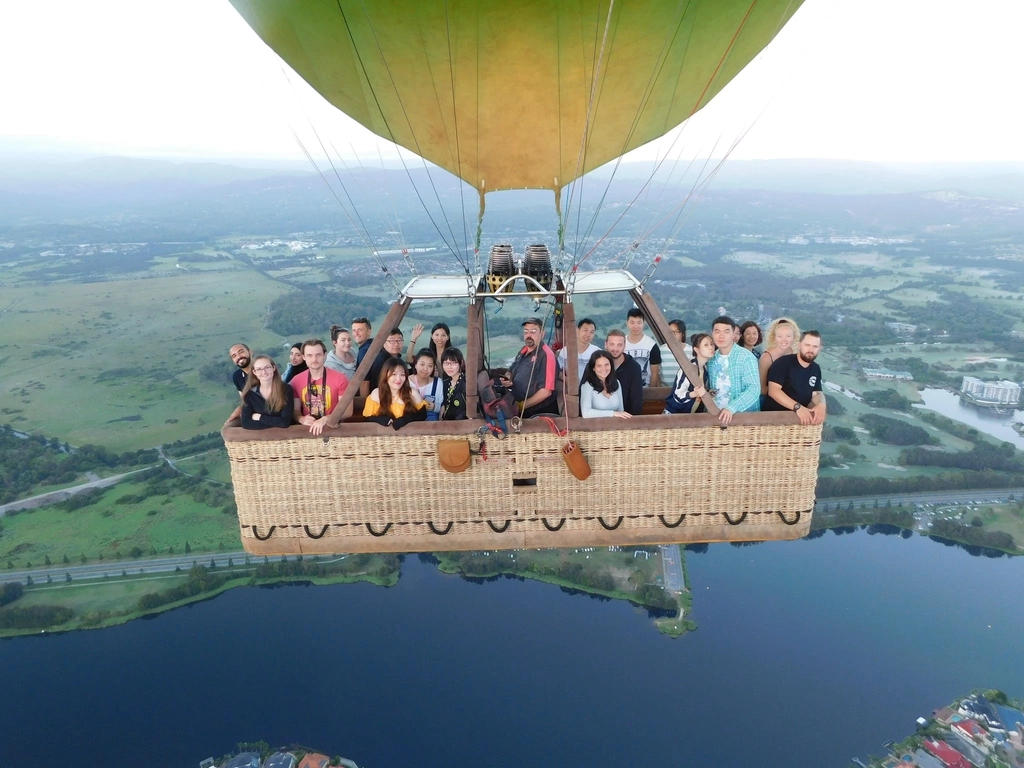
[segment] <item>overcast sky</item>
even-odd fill
[[[772,45],[685,128],[679,151],[704,155],[751,127],[733,158],[827,158],[886,161],[1024,161],[1024,44],[1024,0],[808,0]],[[306,131],[303,108],[340,151],[351,142],[360,154],[376,156],[379,140],[326,105],[293,75],[289,83],[280,64],[225,0],[176,0],[172,3],[132,0],[8,2],[0,2],[0,145],[66,146],[106,153],[302,158],[291,130]],[[650,157],[658,149],[646,148],[637,152]]]

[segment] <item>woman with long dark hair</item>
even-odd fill
[[[397,429],[412,421],[424,421],[427,413],[423,399],[419,392],[410,385],[407,366],[401,358],[392,357],[385,361],[382,368],[377,388],[372,391],[365,401],[363,415],[368,420]]]
[[[444,390],[443,384],[437,372],[438,366],[432,352],[426,348],[421,348],[413,359],[413,374],[410,381],[411,387],[419,392],[426,405],[428,421],[437,421],[442,410]]]
[[[459,420],[467,418],[465,360],[460,350],[449,346],[443,353],[441,364],[442,366],[444,395],[442,409],[441,420]]]
[[[631,418],[631,414],[624,410],[622,391],[615,377],[614,362],[609,352],[601,350],[593,353],[585,368],[580,393],[580,403],[581,415],[585,418],[612,417]]]
[[[701,376],[698,384],[691,383],[682,369],[677,375],[672,390],[667,399],[663,413],[669,414],[697,413],[707,411],[700,398],[710,390],[708,382],[707,363],[715,354],[716,348],[712,337],[704,332],[691,336],[691,343],[693,354],[691,361]]]
[[[243,429],[263,429],[275,427],[289,427],[293,421],[293,390],[283,382],[274,360],[266,355],[260,355],[254,358],[248,378],[241,394],[243,403],[241,420]]]

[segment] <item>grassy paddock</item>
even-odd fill
[[[164,605],[153,611],[143,612],[137,610],[138,600],[145,595],[165,591],[185,582],[188,577],[187,573],[121,576],[119,566],[109,580],[79,584],[54,581],[52,585],[38,584],[27,590],[17,602],[17,606],[48,605],[67,606],[75,612],[72,620],[63,625],[47,628],[48,632],[107,627],[125,623],[142,616],[162,613],[195,602],[212,598],[234,587],[284,583],[308,582],[318,585],[364,582],[386,587],[396,585],[400,575],[397,570],[385,576],[371,575],[377,560],[371,560],[365,572],[314,577],[290,577],[256,578],[251,575],[254,567],[233,569],[231,577],[219,588],[192,598]],[[36,633],[40,630],[0,630],[0,637]]]
[[[158,554],[167,554],[171,546],[176,554],[183,554],[186,540],[194,553],[239,549],[241,545],[237,517],[196,502],[186,495],[154,496],[138,503],[119,504],[118,500],[128,494],[145,493],[143,483],[125,482],[107,490],[96,504],[73,511],[66,511],[54,505],[20,513],[3,519],[3,534],[0,538],[0,568],[10,560],[19,568],[30,562],[36,566],[41,566],[48,555],[52,563],[60,563],[65,555],[75,563],[84,552],[89,562],[96,562],[101,554],[107,559],[113,559],[118,551],[124,558],[136,546],[147,555],[155,548]]]
[[[93,283],[23,287],[0,286],[0,306],[7,309],[0,317],[0,388],[12,413],[3,415],[14,427],[38,431],[74,444],[98,443],[118,451],[150,447],[219,427],[237,399],[229,383],[201,381],[196,369],[213,360],[225,357],[229,345],[243,339],[256,349],[278,349],[284,340],[262,328],[267,304],[288,288],[251,271],[234,270]]]

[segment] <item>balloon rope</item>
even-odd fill
[[[578,220],[576,235],[577,246],[575,259],[586,249],[586,245],[592,234],[620,165],[650,100],[653,96],[656,83],[668,59],[668,54],[680,32],[684,21],[687,17],[683,5],[689,5],[689,0],[679,0],[677,11],[678,21],[675,26],[668,29],[631,122],[629,130],[623,142],[603,192],[595,208],[582,239],[583,246],[580,248],[580,226]],[[687,37],[684,51],[688,48],[693,29],[691,24],[690,33]],[[641,190],[641,192],[649,186],[649,181]],[[575,260],[573,266],[579,266]]]
[[[421,206],[444,243],[456,258],[467,275],[471,271],[458,251],[456,238],[449,222],[435,184],[424,159],[423,166],[438,203],[452,239],[450,243],[426,205],[421,193],[399,148],[398,155]],[[360,69],[374,102],[377,111],[380,115],[388,134],[388,138],[397,145],[394,132],[388,121],[358,46],[348,18],[342,5],[341,0],[337,0],[336,4],[345,26],[348,37]],[[396,97],[408,124],[411,136],[419,153],[419,145],[412,124],[404,105],[395,80],[382,49],[364,3],[363,11],[380,56],[390,79]]]
[[[564,252],[564,223],[562,218],[561,201],[561,190],[557,188],[553,189],[555,201],[555,210],[559,220],[558,235],[558,245],[560,254],[559,261],[559,270],[561,265],[562,255]]]
[[[312,120],[298,96],[290,77],[282,65],[280,70],[292,94],[295,98],[334,172],[336,178],[352,208],[352,214],[348,209],[294,128],[289,124],[290,130],[301,151],[328,188],[351,225],[370,252],[385,278],[396,293],[400,294],[399,286],[380,255],[379,251],[354,202],[339,174]],[[264,32],[260,17],[250,3],[246,0],[249,12],[257,26],[257,34],[264,38]]]
[[[411,137],[415,146],[415,153],[421,157],[425,173],[431,186],[439,206],[440,211],[451,238],[451,243],[448,247],[456,257],[466,274],[470,275],[470,270],[469,266],[458,251],[458,242],[444,207],[430,171],[416,135],[413,122],[409,115],[399,89],[397,81],[391,69],[376,30],[371,19],[364,0],[362,0],[361,5],[370,32],[376,45],[377,51],[383,64],[391,83],[394,94],[402,111],[404,117]],[[435,223],[435,227],[447,245],[449,243],[441,232],[439,227]],[[359,54],[354,39],[352,39],[353,46],[358,58]],[[370,87],[375,99],[377,99],[372,84]],[[338,8],[342,9],[341,0],[337,0]],[[342,10],[342,14],[347,26],[347,18]],[[383,117],[383,111],[381,110],[382,119]],[[367,75],[367,81],[369,84],[369,79]],[[378,103],[378,109],[380,109],[379,101]],[[387,125],[386,118],[384,123]],[[426,210],[425,203],[423,208]]]
[[[452,104],[452,114],[454,127],[456,156],[459,181],[460,198],[463,228],[463,243],[468,248],[468,233],[464,184],[459,129],[454,64],[454,56],[452,48],[450,19],[449,17],[448,0],[445,0],[445,17],[450,81]],[[477,244],[474,254],[474,260],[478,259],[479,244]],[[475,271],[479,272],[479,266],[475,264]],[[435,83],[435,96],[437,91]]]
[[[614,0],[610,0],[607,13],[600,47],[597,51],[597,55],[593,70],[592,80],[585,120],[573,178],[574,180],[570,188],[570,195],[566,211],[566,219],[568,219],[572,205],[572,200],[578,180],[580,188],[579,203],[579,208],[582,209],[583,181],[579,179],[581,167],[585,168],[586,149],[589,143],[589,132],[594,103],[596,99],[601,68],[603,63],[609,31],[613,15],[615,4]],[[560,270],[561,264],[561,258],[558,265]],[[579,228],[579,223],[577,223],[577,233]]]
[[[722,67],[732,52],[737,40],[749,18],[758,0],[752,0],[752,1],[730,40],[717,65],[706,83],[704,88],[690,111],[690,117],[697,112],[708,91],[717,79],[719,73]],[[629,204],[627,205],[605,233],[590,250],[573,265],[577,267],[584,261],[591,256],[612,231],[623,219],[626,214],[648,186],[649,186],[661,164],[659,163],[640,190]],[[716,173],[724,162],[724,158],[713,173],[711,179]],[[597,211],[595,211],[593,222],[596,222]],[[616,163],[616,170],[619,164]],[[733,149],[737,146],[734,144]]]
[[[485,191],[481,189],[479,192],[479,205],[474,250],[475,265],[478,272],[480,271],[479,256],[481,246],[482,232],[482,226],[485,210]]]

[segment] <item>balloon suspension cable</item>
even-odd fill
[[[410,170],[402,154],[394,133],[386,117],[370,77],[341,0],[335,1],[364,79],[387,131],[389,140],[398,147],[398,155],[421,206],[443,242],[455,257],[466,274],[470,274],[469,267],[458,250],[456,238],[449,222],[435,184],[429,170],[426,160],[421,157],[424,169],[452,239],[450,243],[428,208],[413,178]],[[368,26],[376,44],[378,52],[390,79],[395,96],[401,108],[418,153],[422,154],[410,119],[393,74],[384,54],[364,3],[362,7]]]
[[[468,251],[469,239],[465,198],[465,183],[462,177],[463,173],[459,129],[455,82],[454,61],[452,47],[450,18],[448,4],[448,0],[445,0],[445,22],[448,53],[449,75],[452,103],[452,113],[455,138],[455,152],[458,172],[459,194],[461,206],[464,238],[463,243]],[[474,250],[474,274],[479,274],[479,232]],[[435,84],[435,96],[438,100],[440,109],[440,102]],[[481,224],[478,220],[478,231]],[[430,81],[434,82],[433,76]]]
[[[400,295],[400,290],[397,283],[379,254],[378,250],[365,226],[353,201],[332,162],[314,125],[297,94],[290,77],[282,64],[279,68],[293,96],[301,109],[330,163],[359,223],[358,225],[352,215],[293,127],[289,128],[300,149],[318,175],[328,188],[351,225],[372,255],[386,280],[394,290],[396,295]],[[257,32],[262,38],[264,35],[259,18],[252,6],[248,3],[250,16],[256,21],[258,27]]]
[[[579,205],[582,209],[583,184],[580,174],[580,169],[586,167],[586,154],[589,143],[590,125],[596,100],[601,69],[603,65],[607,42],[615,6],[615,0],[610,0],[604,26],[600,47],[595,46],[596,56],[592,72],[592,79],[585,119],[572,182],[570,186],[570,194],[565,213],[565,220],[569,218],[572,205],[572,200],[578,180],[580,189]],[[564,249],[560,249],[556,271],[561,271]],[[564,229],[565,221],[560,219],[560,229]],[[579,227],[577,220],[577,232]]]
[[[769,99],[764,106],[742,133],[736,138],[721,160],[714,167],[706,178],[702,178],[724,133],[720,133],[702,167],[697,175],[697,179],[679,205],[672,209],[668,214],[647,227],[627,252],[626,269],[637,251],[637,246],[650,236],[675,214],[675,220],[671,226],[661,250],[662,254],[666,253],[680,231],[692,214],[694,207],[724,165],[726,161],[768,110],[778,95],[777,90]],[[655,174],[663,161],[669,157],[682,134],[680,130],[662,159],[656,163]],[[671,171],[662,189],[662,195],[666,191],[682,154],[680,150],[675,160]],[[790,1],[775,30],[777,36],[783,25],[783,20],[789,16],[789,10],[794,2]],[[679,186],[696,160],[696,156],[690,160],[676,187]],[[790,71],[795,70],[803,55],[790,64]],[[685,212],[687,216],[681,217],[687,205],[692,200],[694,204]],[[812,39],[820,39],[820,34],[815,34]],[[654,262],[656,268],[660,258]]]
[[[408,246],[401,225],[401,220],[397,208],[388,193],[385,185],[383,193],[385,198],[389,198],[390,206],[390,215],[387,207],[382,202],[379,212],[390,232],[397,232],[399,237],[398,247],[405,250]],[[362,161],[354,144],[350,141],[349,145],[359,167],[360,173],[364,179],[369,177],[368,167]],[[381,164],[382,181],[386,179],[386,172],[384,166],[383,158],[378,144],[377,149]],[[354,175],[344,162],[341,156],[332,144],[332,148],[350,174]],[[363,188],[367,197],[371,197],[364,184]]]
[[[641,121],[642,116],[655,92],[655,85],[668,59],[668,53],[682,25],[686,13],[678,13],[679,20],[674,28],[670,28],[664,38],[661,49],[658,54],[631,122],[629,130],[623,142],[609,178],[588,225],[581,246],[579,234],[580,230],[580,213],[582,209],[582,183],[577,216],[576,241],[576,257],[584,250],[592,234],[624,155]],[[677,9],[681,9],[688,0],[679,0]]]
[[[485,192],[482,188],[479,192],[479,204],[477,222],[474,245],[474,274],[478,275],[482,273],[480,254],[482,235],[482,226],[486,207]]]
[[[293,131],[293,135],[301,150],[331,192],[348,219],[353,228],[363,241],[380,269],[384,278],[394,291],[396,296],[400,295],[401,291],[394,277],[381,257],[377,248],[373,243],[368,233],[361,230],[332,185],[329,181],[304,144],[298,134]],[[348,192],[339,176],[338,180],[347,197]]]
[[[405,258],[407,267],[413,277],[418,274],[414,264],[408,257],[408,247],[405,241],[398,216],[397,210],[392,204],[392,210],[394,217],[394,221],[382,204],[377,212],[383,220],[389,232],[399,232],[399,249]],[[358,191],[362,192],[362,198],[374,199],[372,195],[368,193],[365,184],[360,183],[359,179],[349,166],[333,144],[333,142],[328,141],[332,150],[349,177],[359,185]],[[363,178],[367,177],[367,171],[354,145],[350,142],[350,148]],[[383,158],[382,160],[382,173],[383,171]]]
[[[752,0],[712,73],[690,111],[690,118],[699,110],[707,94],[717,79],[722,69],[735,47],[736,43],[752,12],[758,0]],[[625,207],[613,223],[592,248],[584,254],[574,266],[577,267],[590,257],[623,219],[651,183],[660,166],[668,156],[666,152],[666,157],[656,166],[641,188],[633,198]],[[708,180],[715,176],[731,150],[718,165]],[[680,133],[673,141],[673,146],[679,138]],[[621,160],[621,155],[616,164],[616,170]],[[592,221],[596,222],[597,210]],[[689,196],[683,201],[684,206]],[[749,127],[743,135],[749,132]],[[735,149],[735,143],[731,149]],[[614,169],[612,176],[614,179]],[[702,188],[706,188],[706,183]]]
[[[558,239],[559,259],[558,264],[560,268],[563,259],[564,251],[564,224],[562,219],[561,200],[561,191],[557,186],[553,189],[555,201],[555,210],[559,221],[558,232]]]

